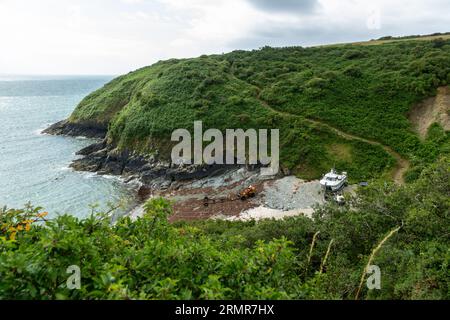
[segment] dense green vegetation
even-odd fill
[[[329,205],[317,208],[313,220],[303,217],[253,222],[204,221],[193,223],[168,224],[167,219],[171,211],[170,205],[162,199],[152,200],[146,204],[146,213],[135,221],[125,216],[112,225],[108,216],[100,214],[81,220],[69,215],[60,216],[48,221],[42,209],[29,207],[21,210],[0,209],[0,299],[131,299],[189,299],[193,298],[260,299],[272,298],[295,299],[313,298],[354,299],[369,256],[390,231],[400,228],[379,248],[371,264],[379,265],[381,272],[381,290],[369,290],[363,285],[360,299],[449,299],[450,223],[450,159],[444,156],[424,170],[414,182],[403,186],[380,182],[363,189],[343,207]],[[70,265],[79,265],[81,272],[81,289],[67,289],[66,281],[70,275],[66,271]]]
[[[338,169],[346,169],[354,181],[371,178],[389,170],[395,162],[391,155],[378,146],[339,137],[328,128],[310,120],[315,120],[345,132],[389,146],[406,158],[422,158],[424,145],[412,130],[406,115],[414,103],[434,94],[437,87],[450,82],[450,40],[439,39],[431,41],[403,40],[368,46],[342,45],[307,48],[298,47],[276,48],[265,47],[259,50],[234,52],[188,59],[163,61],[117,78],[101,89],[87,96],[80,104],[69,119],[74,122],[97,123],[108,127],[109,143],[143,153],[152,153],[158,148],[162,156],[169,156],[169,141],[172,130],[179,128],[192,129],[194,120],[203,120],[205,128],[280,128],[281,164],[301,177],[316,178],[335,163]]]
[[[446,132],[439,124],[435,123],[429,127],[425,141],[422,143],[415,156],[413,156],[411,161],[412,167],[407,173],[405,179],[407,181],[412,181],[418,178],[421,171],[431,163],[435,161],[441,155],[450,155],[450,132]]]
[[[205,128],[280,128],[281,166],[305,178],[316,178],[332,166],[348,171],[351,182],[382,176],[352,196],[348,195],[344,207],[330,203],[316,208],[312,219],[301,216],[283,219],[241,222],[216,220],[168,223],[172,205],[163,199],[153,199],[146,203],[144,216],[135,220],[125,217],[113,221],[109,214],[94,212],[83,220],[67,214],[49,220],[42,208],[0,209],[0,299],[354,299],[361,288],[360,299],[449,299],[450,261],[450,133],[437,123],[432,124],[423,141],[414,133],[406,116],[413,104],[435,94],[436,88],[450,83],[450,39],[424,40],[386,38],[367,45],[348,44],[309,48],[294,47],[239,51],[190,59],[162,61],[117,78],[84,99],[69,118],[71,122],[108,127],[107,141],[114,146],[146,154],[158,151],[163,158],[169,156],[171,131],[178,128],[192,129],[194,120],[202,120]],[[405,177],[406,185],[397,185],[386,180],[400,155],[409,160],[410,168]],[[364,271],[371,257],[381,271],[381,290],[367,290]],[[81,289],[69,289],[67,267],[80,266]]]

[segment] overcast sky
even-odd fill
[[[421,34],[450,31],[450,0],[380,0],[370,1],[356,0],[145,0],[0,0],[0,74],[121,74],[155,62],[161,59],[199,56],[203,54],[228,52],[237,49],[253,49],[266,45],[275,46],[310,45],[366,40],[386,35],[398,35]]]

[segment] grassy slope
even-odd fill
[[[165,146],[162,153],[167,156],[171,146],[167,142],[173,129],[192,128],[194,120],[203,120],[204,127],[227,128],[280,128],[281,163],[303,178],[315,178],[334,164],[339,169],[346,169],[354,180],[367,179],[390,171],[396,160],[380,146],[343,138],[330,129],[310,121],[314,120],[350,134],[382,143],[406,157],[418,154],[424,146],[413,132],[405,116],[412,104],[435,92],[435,88],[450,82],[450,40],[434,41],[401,40],[373,46],[348,45],[310,48],[293,47],[285,48],[265,48],[253,51],[236,51],[222,55],[203,56],[192,59],[163,61],[120,77],[85,98],[71,116],[70,121],[109,123],[109,141],[121,147],[148,153]]]

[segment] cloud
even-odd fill
[[[258,9],[265,11],[272,12],[286,12],[293,13],[291,12],[302,13],[308,13],[314,11],[319,5],[317,0],[280,0],[276,1],[272,0],[248,0],[248,2]]]
[[[276,46],[290,46],[297,45],[306,46],[366,40],[377,38],[386,35],[400,35],[423,34],[449,31],[448,24],[450,17],[450,3],[442,0],[431,0],[427,3],[416,1],[399,0],[395,2],[388,0],[375,0],[369,4],[364,1],[356,0],[320,0],[320,5],[307,14],[298,14],[294,10],[290,12],[266,11],[267,15],[263,22],[256,22],[238,37],[229,41],[228,46],[243,49],[249,49],[261,47],[265,45]],[[282,19],[279,19],[278,13],[282,15]]]
[[[145,1],[143,0],[119,0],[122,2],[126,4],[137,4],[142,3]]]
[[[237,49],[252,49],[264,46],[306,46],[333,43],[367,40],[387,35],[407,35],[449,31],[450,11],[450,0],[429,0],[425,2],[418,0],[374,0],[369,3],[364,0],[273,0],[114,0],[42,0],[38,1],[20,0],[0,0],[0,38],[4,45],[0,51],[0,73],[111,73],[115,74],[122,73],[150,64],[162,59],[195,57],[204,54],[228,52]]]

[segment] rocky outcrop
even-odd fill
[[[82,158],[74,160],[70,166],[75,170],[95,172],[101,174],[120,175],[127,181],[135,180],[140,182],[141,185],[139,193],[143,198],[153,190],[162,190],[182,184],[185,182],[212,176],[216,176],[237,168],[237,166],[223,165],[180,165],[174,164],[169,161],[159,159],[153,155],[145,156],[133,153],[128,150],[120,150],[112,145],[107,143],[105,138],[104,140],[93,144],[77,152],[77,155],[82,155]]]
[[[105,174],[122,176],[126,182],[135,181],[139,182],[139,188],[138,193],[141,198],[145,198],[154,191],[158,191],[165,190],[171,187],[176,189],[185,184],[199,179],[221,175],[231,170],[235,170],[238,166],[212,164],[214,165],[180,165],[171,163],[171,161],[161,159],[157,156],[151,155],[144,156],[130,151],[117,148],[114,144],[108,143],[105,137],[106,129],[99,127],[91,126],[84,124],[76,124],[63,120],[51,126],[42,132],[50,134],[59,135],[83,136],[91,138],[102,138],[102,140],[92,144],[78,151],[76,154],[82,157],[73,161],[70,166],[75,170],[82,171],[96,172],[99,174]]]
[[[104,138],[107,131],[107,127],[103,125],[99,124],[92,124],[69,122],[68,120],[64,120],[56,123],[52,125],[48,128],[42,131],[44,132],[42,133],[56,135],[81,136],[92,138]]]

